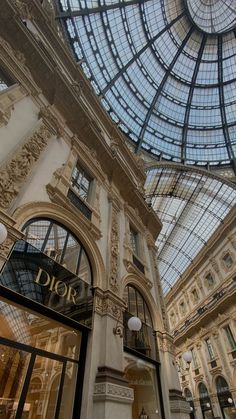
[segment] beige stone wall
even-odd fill
[[[39,0],[13,2],[4,0],[0,20],[0,67],[14,82],[9,88],[0,92],[0,152],[0,220],[8,228],[8,238],[0,247],[0,262],[2,266],[8,257],[14,241],[23,237],[22,228],[27,221],[36,217],[44,217],[54,219],[66,226],[83,244],[91,261],[95,288],[93,329],[89,337],[81,416],[85,419],[108,419],[113,418],[131,419],[132,390],[125,385],[108,382],[95,385],[99,367],[113,369],[122,374],[125,369],[123,339],[112,331],[118,325],[122,331],[122,315],[125,309],[123,295],[126,284],[133,284],[140,291],[148,305],[152,318],[160,357],[162,389],[166,418],[187,417],[188,410],[178,391],[170,397],[169,391],[180,390],[174,358],[173,339],[168,333],[166,313],[156,259],[157,250],[154,244],[162,226],[155,213],[147,205],[144,199],[144,185],[145,177],[142,159],[133,155],[126,145],[124,138],[102,108],[76,63],[72,59],[61,39],[56,26],[52,22],[52,8],[44,10]],[[82,203],[91,213],[91,220],[68,199],[68,191],[73,189],[70,177],[78,161],[93,181],[87,202]],[[130,237],[130,225],[137,231],[139,243],[138,265],[134,263]],[[153,383],[153,388],[156,393],[157,384]],[[160,411],[160,406],[153,406],[156,410]]]
[[[199,383],[203,382],[207,387],[215,416],[222,417],[217,397],[216,382],[217,377],[222,376],[227,382],[233,398],[236,405],[236,347],[229,339],[224,328],[229,325],[234,341],[236,342],[236,219],[236,208],[234,207],[225,219],[224,223],[218,229],[189,269],[183,276],[182,281],[178,283],[167,297],[166,301],[169,320],[176,347],[176,362],[178,366],[180,379],[183,390],[190,389],[193,396],[195,406],[197,410],[197,418],[201,418],[198,387]],[[190,368],[182,359],[183,352],[193,350],[197,361],[192,362]],[[210,355],[207,345],[207,340],[213,348]],[[183,306],[183,301],[185,310],[181,310]]]

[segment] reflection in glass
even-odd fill
[[[81,340],[81,333],[77,332],[54,321],[53,320],[34,313],[29,310],[22,309],[17,306],[0,301],[0,335],[18,342],[32,346],[36,348],[43,349],[46,351],[56,353],[59,355],[67,356],[78,360]],[[65,348],[63,347],[62,342],[66,343],[67,353],[65,353]]]
[[[30,357],[30,354],[4,345],[0,345],[0,418],[13,419],[15,415],[23,385]]]
[[[0,418],[13,419],[18,415],[23,419],[53,419],[56,411],[61,419],[72,419],[73,406],[78,368],[78,362],[80,353],[81,333],[43,316],[4,301],[0,301]]]

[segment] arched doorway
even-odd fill
[[[124,293],[124,299],[128,308],[124,314],[124,350],[130,354],[128,366],[126,368],[126,377],[130,385],[134,391],[134,400],[132,408],[132,419],[136,419],[140,417],[141,413],[145,412],[148,418],[153,419],[157,419],[162,418],[162,411],[163,411],[159,380],[159,370],[158,353],[151,315],[147,304],[141,292],[131,284],[126,286]],[[134,316],[141,320],[142,325],[140,331],[130,331],[127,325],[129,319]]]
[[[230,392],[228,384],[224,378],[220,376],[216,378],[216,386],[217,394],[223,418],[224,419],[230,419],[234,417],[232,411],[233,406],[234,408],[234,404],[231,392]]]
[[[189,403],[191,412],[190,413],[190,419],[194,419],[195,417],[195,410],[194,406],[193,399],[191,391],[187,388],[184,393],[185,393],[185,397],[187,402]]]
[[[212,409],[211,401],[209,396],[208,391],[204,383],[200,383],[198,388],[199,392],[200,403],[203,419],[213,419],[214,417],[214,415]]]

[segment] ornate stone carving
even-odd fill
[[[5,260],[10,252],[12,245],[13,247],[14,241],[12,238],[7,238],[0,246],[0,256],[4,258]]]
[[[212,259],[209,259],[212,265],[212,266],[216,273],[219,273],[220,271],[219,265],[215,258],[210,258]]]
[[[30,2],[29,2],[25,0],[14,0],[14,3],[17,8],[20,15],[22,19],[31,19],[31,11]]]
[[[117,292],[118,290],[118,280],[119,258],[119,233],[118,218],[118,214],[113,205],[112,208],[111,226],[110,241],[110,268],[109,283],[112,290],[112,291]]]
[[[114,301],[107,295],[97,295],[95,298],[95,310],[98,314],[103,315],[109,315],[116,319],[116,320],[120,320],[122,325],[122,308]]]
[[[236,234],[231,234],[233,235],[228,236],[228,238],[235,250],[236,248]]]
[[[134,398],[133,389],[128,387],[121,386],[116,384],[108,383],[96,383],[94,389],[94,398],[97,399],[106,398],[115,400],[119,400],[124,402],[126,401],[132,403]]]
[[[54,116],[49,107],[46,106],[41,108],[39,113],[38,116],[39,120],[41,117],[42,119],[43,120],[45,125],[47,125],[49,129],[51,129],[53,134],[54,134],[59,138],[63,136],[63,129],[60,125],[57,118]]]
[[[41,153],[46,146],[47,142],[51,134],[45,126],[41,126],[31,137],[16,153],[5,165],[0,168],[0,207],[7,209],[11,204],[16,197],[26,178],[31,171],[33,165],[38,159]]]

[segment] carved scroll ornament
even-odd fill
[[[31,171],[33,165],[38,159],[41,153],[47,145],[47,141],[51,135],[49,131],[45,126],[41,126],[31,137],[23,146],[18,149],[15,155],[5,165],[0,168],[0,207],[6,210],[11,204],[16,197],[24,182],[26,178]]]

